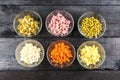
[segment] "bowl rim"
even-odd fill
[[[69,67],[74,63],[76,56],[76,51],[74,46],[73,45],[73,44],[66,40],[62,39],[58,40],[56,40],[50,43],[47,49],[46,56],[49,63],[51,65],[56,68],[60,68],[61,69]],[[50,46],[54,44],[55,43],[56,45],[57,42],[61,42],[59,41],[64,41],[70,44],[72,48],[74,53],[71,53],[74,55],[72,60],[69,65],[64,67],[60,67],[56,66],[53,64],[52,63],[50,60],[49,55],[48,57],[48,52],[50,48]]]
[[[92,41],[86,41],[84,42],[78,47],[77,52],[77,60],[78,62],[83,68],[91,70],[96,69],[98,69],[102,64],[103,66],[103,64],[105,61],[106,57],[106,53],[104,47],[102,46],[103,45],[98,42],[94,40],[90,40]],[[92,43],[90,42],[94,42],[98,44],[99,46],[100,44],[100,46],[103,50],[103,55],[104,53],[103,59],[100,65],[95,68],[89,68],[84,66],[79,59],[80,59],[79,56],[80,52],[79,51],[81,46],[86,43]]]
[[[65,37],[71,34],[74,28],[75,24],[74,23],[74,19],[72,15],[67,11],[65,10],[60,9],[58,10],[54,10],[50,12],[47,16],[45,21],[45,25],[47,30],[52,36],[59,37]],[[50,15],[51,15],[55,12],[59,12],[60,11],[67,13],[71,18],[73,23],[73,25],[71,29],[67,35],[63,36],[58,36],[60,35],[57,36],[52,33],[48,28],[47,24],[47,20],[48,20]]]
[[[39,66],[43,61],[45,57],[45,50],[43,46],[39,41],[32,39],[26,39],[28,40],[23,40],[23,41],[19,43],[15,50],[15,58],[18,63],[22,66],[27,68],[31,68]],[[40,45],[42,52],[43,50],[43,55],[41,61],[35,63],[39,63],[35,65],[33,65],[30,64],[31,66],[26,66],[23,64],[24,62],[17,59],[17,49],[22,45],[20,44],[25,44],[26,42],[27,41],[33,41],[39,45]],[[29,65],[29,64],[28,64],[28,65]]]
[[[97,39],[103,36],[106,30],[106,22],[103,16],[96,12],[88,11],[90,12],[86,12],[81,15],[78,20],[77,25],[79,33],[83,36],[88,39]],[[83,34],[80,28],[81,27],[80,22],[85,15],[90,14],[88,13],[92,13],[95,14],[100,17],[101,17],[104,25],[105,25],[104,28],[103,32],[98,36],[96,37],[89,38],[84,35],[84,32]],[[102,27],[103,27],[103,26],[102,25]]]
[[[23,11],[18,13],[15,17],[13,21],[13,28],[14,30],[17,34],[18,35],[22,37],[29,37],[27,38],[32,37],[33,37],[39,34],[42,29],[43,25],[43,23],[41,22],[43,22],[41,17],[40,14],[39,15],[36,11],[30,10],[25,10]],[[40,23],[39,27],[40,27],[36,34],[31,36],[24,36],[17,32],[17,31],[15,27],[15,23],[18,16],[22,13],[24,13],[25,12],[31,12],[39,17],[40,21]]]

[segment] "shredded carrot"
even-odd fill
[[[66,63],[71,61],[69,60],[74,56],[72,54],[69,46],[64,44],[62,41],[61,43],[59,43],[55,44],[55,46],[51,52],[51,56],[50,56],[53,62],[60,64]]]

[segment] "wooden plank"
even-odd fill
[[[118,0],[68,0],[70,1],[66,0],[0,0],[0,5],[120,5],[120,1]]]
[[[51,66],[48,62],[46,58],[46,55],[44,61],[39,66],[35,68],[25,68],[19,65],[16,60],[15,57],[15,50],[17,46],[21,41],[26,40],[23,38],[0,38],[0,70],[35,70],[33,71],[39,70],[44,71],[53,70],[53,71],[55,70],[60,71],[58,70],[62,71],[61,70],[65,71],[70,70],[77,71],[86,70],[82,68],[79,64],[76,58],[75,62],[68,68],[62,69],[58,69]],[[98,69],[96,70],[104,70],[108,69],[113,70],[119,70],[120,68],[120,58],[119,54],[120,56],[119,50],[120,52],[120,38],[101,38],[96,41],[98,41],[102,44],[105,49],[106,53],[106,60],[104,64]],[[54,41],[60,39],[64,39],[70,41],[75,47],[76,49],[76,51],[80,44],[81,44],[85,41],[87,41],[87,39],[75,38],[33,38],[35,39],[42,43],[45,49],[45,51],[46,51],[49,44]]]
[[[33,10],[39,13],[41,16],[43,20],[43,28],[39,35],[35,37],[54,37],[50,35],[47,31],[45,27],[45,20],[48,14],[52,11],[57,9],[61,9],[65,10],[69,12],[73,15],[75,23],[75,28],[72,33],[69,37],[82,37],[78,31],[77,28],[77,22],[80,16],[84,13],[89,11],[93,11],[98,13],[102,15],[105,19],[107,24],[107,29],[103,37],[120,37],[120,27],[119,29],[120,25],[120,6],[0,6],[0,37],[2,38],[7,37],[5,38],[16,37],[20,37],[18,36],[17,36],[13,28],[13,21],[15,16],[20,12],[24,10]]]
[[[70,80],[97,80],[95,79],[100,80],[116,80],[120,79],[120,72],[118,71],[1,71],[0,74],[0,80],[15,80],[13,79],[18,80],[37,80],[35,79],[44,80],[67,80],[65,79]]]

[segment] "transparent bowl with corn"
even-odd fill
[[[13,23],[13,27],[15,31],[19,36],[26,37],[31,37],[35,36],[41,31],[42,27],[42,21],[41,17],[37,12],[30,10],[25,10],[27,11],[20,12],[14,19]]]
[[[87,41],[83,43],[82,43],[78,49],[77,52],[77,59],[80,65],[85,68],[88,69],[97,69],[98,68],[104,63],[105,59],[105,51],[101,44],[96,41]]]
[[[101,15],[94,12],[87,12],[85,13],[79,18],[78,23],[77,22],[79,32],[85,37],[91,39],[95,39],[100,37],[103,36],[103,35],[106,30],[106,24],[105,20]]]

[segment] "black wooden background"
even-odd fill
[[[120,0],[0,0],[0,80],[120,80]],[[76,47],[76,51],[80,44],[81,44],[85,41],[89,41],[82,36],[80,34],[77,29],[77,22],[79,17],[84,13],[89,11],[93,11],[98,13],[102,15],[105,19],[107,24],[107,29],[104,35],[100,38],[95,41],[97,41],[101,43],[105,49],[106,53],[106,58],[105,62],[99,69],[93,70],[87,70],[81,67],[78,62],[76,58],[75,61],[69,68],[61,69],[55,68],[50,65],[47,60],[45,55],[45,58],[41,64],[38,67],[34,68],[25,68],[18,64],[16,60],[15,59],[15,50],[17,46],[19,43],[28,38],[23,38],[18,36],[15,32],[13,28],[13,23],[14,17],[20,12],[25,10],[33,10],[39,13],[41,16],[43,20],[43,24],[44,24],[41,32],[36,37],[32,38],[37,40],[42,43],[45,49],[46,50],[49,44],[54,41],[60,39],[64,39],[69,41]],[[52,11],[57,9],[62,9],[67,11],[73,15],[75,23],[75,27],[72,33],[68,36],[64,38],[58,38],[54,37],[48,33],[45,27],[45,22],[46,16]]]

